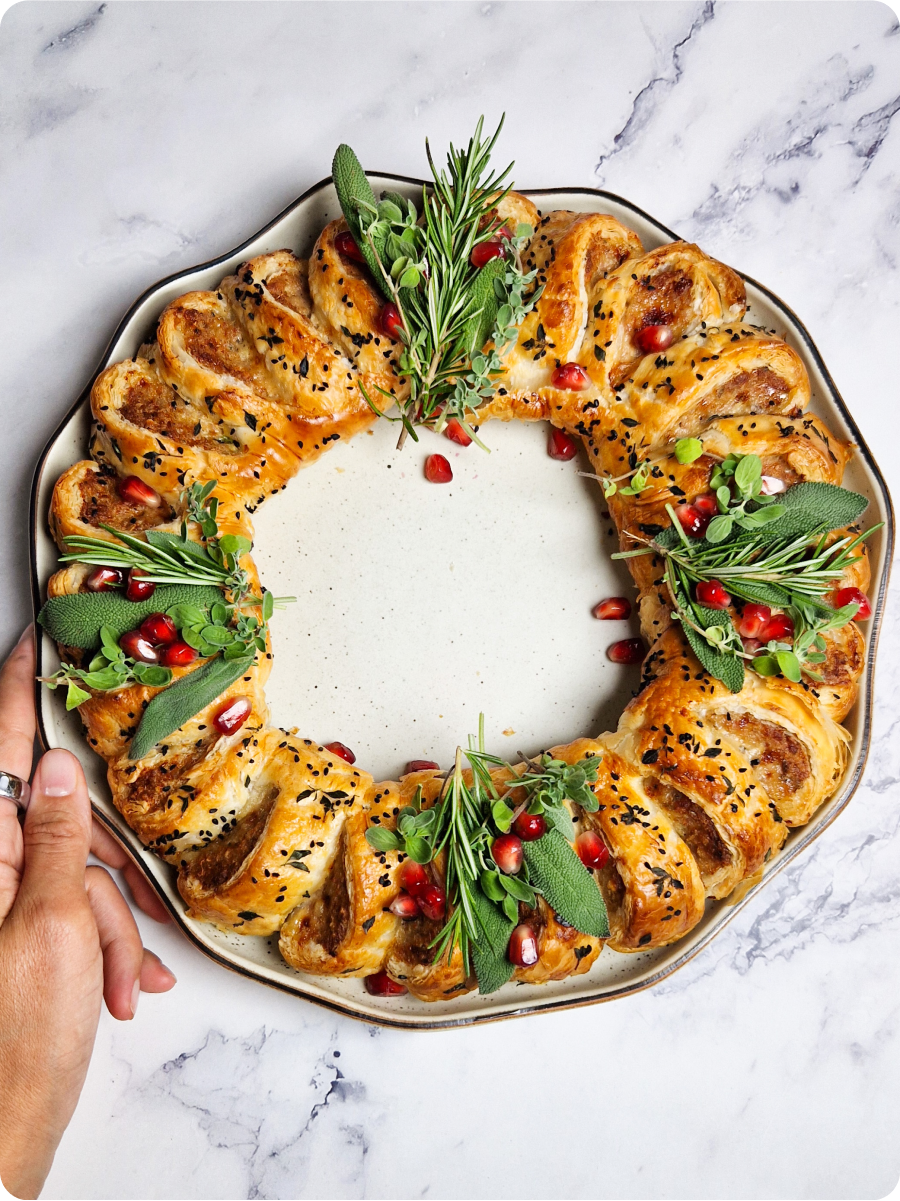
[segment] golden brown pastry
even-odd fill
[[[595,472],[620,479],[648,463],[648,484],[637,496],[614,495],[609,504],[626,550],[670,524],[666,506],[692,502],[709,491],[712,471],[730,453],[758,455],[775,487],[806,481],[839,482],[851,451],[806,410],[810,385],[799,355],[771,332],[743,322],[747,302],[739,275],[682,241],[646,252],[635,234],[607,214],[538,213],[528,199],[511,192],[496,210],[510,229],[523,220],[536,226],[522,261],[545,289],[506,357],[495,395],[478,412],[478,419],[547,419],[581,438]],[[272,656],[267,651],[224,694],[139,762],[128,759],[131,735],[154,690],[140,685],[95,695],[81,707],[90,743],[108,762],[113,801],[144,842],[178,868],[178,885],[192,916],[244,934],[278,934],[282,956],[297,971],[355,977],[384,972],[422,1000],[445,1000],[478,986],[458,952],[435,963],[432,944],[443,922],[395,913],[405,854],[373,850],[365,833],[375,827],[391,829],[420,786],[425,808],[440,796],[445,778],[431,770],[380,783],[313,742],[268,726],[264,687]],[[341,255],[336,239],[346,225],[336,220],[324,228],[307,263],[284,249],[247,261],[214,292],[192,292],[171,302],[160,318],[155,344],[100,374],[92,393],[94,463],[78,463],[57,482],[50,519],[56,537],[98,532],[101,522],[136,534],[175,521],[180,492],[192,481],[216,480],[221,519],[248,533],[247,513],[340,438],[350,437],[375,419],[363,392],[382,408],[407,391],[399,372],[399,346],[381,328],[383,301],[365,268]],[[854,623],[830,633],[820,681],[748,676],[737,696],[702,671],[673,616],[658,556],[629,560],[639,592],[642,626],[651,645],[639,694],[625,707],[617,731],[551,749],[564,762],[598,759],[594,813],[570,806],[577,829],[600,835],[610,857],[594,876],[608,904],[611,949],[625,953],[669,945],[697,926],[708,898],[723,898],[757,877],[793,827],[804,824],[833,791],[846,764],[848,734],[839,724],[855,700],[865,644]],[[604,945],[566,925],[542,898],[519,913],[536,930],[539,962],[514,974],[519,982],[538,983],[588,971]],[[236,694],[251,699],[251,717],[237,733],[221,736],[211,722],[217,706]],[[133,505],[120,494],[118,480],[132,474],[149,483],[163,499],[152,511]],[[82,590],[87,569],[75,564],[52,577],[50,595]],[[673,443],[684,435],[701,439],[704,453],[690,465],[677,462]],[[673,342],[662,351],[644,352],[646,327],[667,326]],[[868,560],[860,548],[841,584],[866,587]],[[523,767],[493,773],[496,787],[512,791]],[[440,854],[426,871],[440,885],[445,865]],[[563,383],[557,370],[574,364],[576,387]]]

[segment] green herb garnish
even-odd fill
[[[366,839],[376,852],[403,851],[421,864],[445,854],[445,888],[452,913],[434,940],[435,961],[459,948],[467,972],[475,968],[481,992],[490,992],[508,980],[513,969],[505,953],[511,933],[518,920],[519,902],[534,906],[541,892],[562,919],[582,932],[602,936],[608,933],[605,905],[596,882],[568,844],[575,832],[567,804],[576,804],[591,812],[599,807],[590,785],[597,777],[598,762],[589,758],[570,765],[547,754],[526,762],[526,771],[498,787],[492,779],[491,768],[513,769],[509,763],[484,751],[484,729],[481,717],[477,744],[470,737],[468,751],[458,747],[454,768],[446,776],[440,797],[429,809],[421,810],[421,788],[417,792],[415,803],[400,812],[396,832],[374,825],[366,831]],[[499,871],[489,851],[494,838],[508,831],[517,813],[524,811],[545,815],[548,829],[542,838],[527,844],[522,872],[511,876]],[[515,805],[509,796],[521,788],[525,797]],[[464,777],[464,759],[473,772],[471,784]]]
[[[409,381],[410,395],[402,401],[382,390],[388,408],[396,402],[402,427],[400,446],[408,434],[417,440],[416,425],[427,425],[440,432],[450,419],[456,419],[477,443],[473,427],[479,405],[492,396],[503,368],[501,355],[517,340],[518,328],[541,294],[533,287],[537,272],[523,272],[520,251],[534,231],[530,225],[520,224],[513,236],[504,240],[504,252],[479,268],[471,264],[474,247],[495,237],[502,224],[493,213],[510,188],[504,184],[513,164],[500,173],[489,172],[489,159],[504,121],[489,140],[482,139],[482,118],[465,151],[450,147],[446,170],[437,171],[427,141],[425,146],[434,183],[422,191],[421,210],[395,193],[385,193],[378,202],[350,146],[340,146],[333,162],[333,178],[344,215],[383,295],[397,306],[403,325],[400,372]],[[375,412],[386,415],[364,391],[365,398]]]

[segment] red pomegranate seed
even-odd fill
[[[794,637],[794,625],[792,620],[786,613],[772,615],[763,625],[758,635],[760,642],[765,643],[772,641],[783,641]]]
[[[224,735],[230,735],[243,726],[252,711],[252,703],[249,697],[242,695],[237,695],[226,701],[214,716],[212,723],[216,731]]]
[[[548,453],[551,458],[560,461],[568,461],[574,459],[578,451],[578,444],[575,438],[561,430],[551,427],[548,440]]]
[[[451,418],[447,423],[443,431],[445,437],[454,442],[464,447],[471,445],[472,439],[457,419]]]
[[[473,266],[480,269],[488,262],[504,253],[504,244],[499,238],[491,238],[476,245],[471,252],[470,261]]]
[[[362,264],[365,260],[362,252],[356,242],[352,234],[349,230],[339,232],[335,237],[334,244],[339,254],[343,257]]]
[[[619,641],[612,644],[607,648],[607,656],[611,661],[621,664],[636,664],[642,661],[646,653],[646,648],[642,638],[633,638]]]
[[[106,591],[121,586],[124,581],[124,574],[121,569],[110,567],[97,567],[86,577],[85,584],[88,590],[95,592]]]
[[[711,493],[707,493],[696,496],[691,503],[693,507],[705,517],[711,518],[719,514],[719,510],[718,501],[715,495]]]
[[[131,568],[128,573],[125,594],[128,600],[135,602],[147,599],[155,592],[156,584],[143,579],[136,568]]]
[[[731,602],[731,597],[725,589],[721,581],[714,579],[707,581],[699,581],[695,587],[696,598],[699,603],[711,609],[725,609]]]
[[[199,657],[199,651],[182,641],[177,641],[159,649],[159,660],[162,665],[169,667],[182,667],[190,665]]]
[[[389,907],[392,913],[402,919],[407,920],[420,916],[421,910],[418,901],[409,894],[405,892],[401,892],[393,901]]]
[[[335,741],[324,745],[325,749],[349,763],[353,765],[356,761],[356,757],[353,751],[339,741]]]
[[[764,626],[771,616],[771,607],[762,604],[750,603],[745,605],[739,626],[739,634],[746,639],[757,639]]]
[[[446,893],[440,885],[433,883],[428,883],[415,898],[424,916],[430,920],[437,921],[444,919],[446,912]]]
[[[400,869],[399,876],[399,881],[402,887],[414,898],[419,898],[424,890],[431,882],[427,872],[422,865],[412,860],[407,860]]]
[[[388,302],[383,307],[380,314],[380,322],[381,328],[386,335],[396,341],[400,340],[402,332],[404,328],[398,308],[395,304]]]
[[[512,827],[523,842],[534,841],[542,837],[546,831],[546,821],[542,815],[522,813],[516,819]]]
[[[408,990],[405,986],[391,979],[386,971],[382,970],[365,978],[365,989],[372,996],[397,996],[405,994]]]
[[[118,641],[121,648],[129,656],[138,661],[148,663],[155,663],[159,661],[159,656],[155,647],[144,637],[139,629],[133,629],[121,635]]]
[[[448,460],[440,454],[432,454],[426,457],[424,470],[426,479],[431,483],[442,484],[451,482],[453,477],[452,470]]]
[[[695,538],[703,538],[712,516],[702,512],[694,505],[682,504],[675,507],[675,513],[686,535]]]
[[[141,623],[140,630],[141,634],[154,646],[166,645],[175,642],[178,637],[178,632],[173,620],[163,613],[155,613],[150,615]]]
[[[742,641],[743,649],[747,654],[755,655],[761,648],[763,644],[757,638],[743,638]]]
[[[160,506],[162,502],[161,496],[151,487],[142,480],[135,476],[128,476],[118,481],[117,488],[120,497],[125,500],[148,507],[155,508]]]
[[[524,923],[519,925],[514,929],[510,938],[507,955],[511,963],[518,967],[528,967],[534,965],[539,959],[537,939],[533,929],[530,925]]]
[[[514,834],[506,833],[499,836],[494,840],[491,850],[494,861],[498,867],[504,874],[511,875],[517,874],[521,869],[523,861],[523,846],[521,838]]]
[[[594,618],[605,620],[623,620],[631,616],[631,602],[625,597],[610,597],[596,604],[591,611]]]
[[[853,620],[867,620],[871,615],[871,604],[866,594],[856,587],[848,587],[838,590],[834,595],[834,604],[838,608],[851,603],[859,604],[859,609]]]
[[[640,349],[647,354],[663,351],[671,345],[674,339],[674,332],[670,326],[663,324],[655,324],[646,326],[638,332],[635,339]]]
[[[427,760],[413,760],[408,762],[404,774],[408,774],[414,772],[429,770],[439,770],[439,764],[433,761]]]
[[[765,495],[776,495],[782,493],[787,490],[787,484],[782,480],[776,477],[762,474],[760,482],[760,492]]]
[[[575,849],[582,863],[589,869],[599,869],[605,866],[609,859],[609,852],[607,847],[600,836],[594,831],[584,831],[576,838]]]
[[[590,385],[590,378],[584,368],[576,363],[567,363],[561,365],[554,370],[551,381],[553,387],[563,390],[582,391]]]

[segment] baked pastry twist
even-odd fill
[[[479,411],[479,420],[545,419],[581,438],[594,471],[616,477],[649,460],[648,488],[608,502],[625,546],[670,524],[665,507],[706,493],[715,464],[731,452],[759,454],[766,474],[788,485],[803,481],[839,482],[851,450],[805,411],[811,393],[802,360],[776,333],[743,322],[747,303],[739,275],[682,241],[646,252],[635,234],[608,215],[556,211],[541,217],[527,199],[510,193],[499,212],[503,221],[531,220],[537,227],[523,258],[545,289],[506,356],[496,393]],[[223,528],[250,534],[250,513],[299,469],[374,420],[362,394],[406,396],[395,343],[381,331],[379,297],[365,268],[342,257],[336,239],[347,225],[337,220],[324,228],[308,262],[284,250],[252,258],[214,292],[191,292],[166,306],[152,346],[101,373],[92,390],[92,460],[72,466],[57,482],[50,521],[56,539],[99,531],[101,522],[135,534],[173,522],[180,494],[192,482],[215,480]],[[142,841],[178,869],[178,885],[192,916],[244,934],[278,935],[282,956],[300,972],[363,977],[384,970],[422,1000],[446,999],[475,987],[458,953],[434,963],[430,945],[440,923],[394,916],[403,853],[375,851],[365,838],[372,826],[394,829],[399,811],[419,789],[426,808],[440,796],[444,776],[432,770],[381,783],[310,740],[268,726],[264,690],[272,653],[268,649],[226,693],[251,699],[251,718],[230,737],[214,731],[210,705],[139,762],[128,757],[136,721],[156,690],[138,685],[95,695],[81,707],[89,742],[107,761],[112,800]],[[723,898],[756,879],[792,827],[804,824],[836,787],[846,762],[848,734],[839,724],[854,703],[863,661],[863,639],[853,623],[830,634],[821,684],[749,675],[738,696],[703,671],[675,623],[656,555],[629,560],[639,593],[642,627],[650,645],[639,694],[626,706],[617,731],[551,749],[564,762],[597,758],[596,813],[569,806],[576,828],[598,832],[611,856],[596,877],[609,909],[611,949],[624,952],[668,945],[700,921],[707,897]],[[590,970],[604,943],[565,925],[540,896],[527,918],[538,933],[539,961],[514,977],[536,983]],[[134,474],[159,492],[164,503],[152,510],[121,499],[115,480]],[[675,342],[663,352],[644,354],[638,335],[653,323],[670,327]],[[566,361],[582,366],[587,385],[577,392],[554,385],[554,370]],[[80,590],[86,571],[76,565],[51,578],[50,595]],[[674,439],[701,435],[705,453],[687,466],[675,459]],[[866,587],[868,559],[860,548],[844,582]],[[493,774],[500,790],[515,790],[516,775],[505,768]],[[426,869],[440,878],[441,857]]]

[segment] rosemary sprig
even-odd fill
[[[823,635],[848,623],[858,611],[855,603],[836,610],[825,601],[860,546],[880,525],[856,535],[847,534],[829,543],[830,532],[852,524],[866,508],[866,498],[833,485],[814,483],[797,484],[775,498],[759,494],[761,463],[757,456],[731,455],[717,465],[713,477],[720,513],[710,524],[704,538],[688,538],[671,504],[666,506],[672,527],[653,539],[630,533],[641,549],[616,553],[614,559],[654,553],[666,561],[666,580],[676,619],[681,622],[689,643],[705,669],[736,693],[743,687],[745,660],[762,675],[782,674],[797,683],[804,674],[816,680],[815,665],[823,661],[826,645]],[[774,641],[756,653],[748,653],[728,612],[707,608],[695,600],[696,584],[716,580],[738,600],[774,605],[788,613],[794,625],[794,645]]]
[[[589,759],[570,765],[547,754],[525,762],[525,772],[484,750],[484,717],[480,714],[478,740],[470,737],[467,751],[458,747],[453,769],[446,774],[441,794],[431,809],[421,810],[421,789],[413,804],[400,811],[396,832],[375,825],[366,832],[366,840],[377,852],[402,851],[421,864],[444,855],[444,879],[450,914],[431,944],[437,961],[459,949],[466,972],[489,970],[498,930],[506,929],[506,939],[518,918],[519,902],[534,906],[539,889],[531,878],[527,861],[519,874],[509,875],[499,871],[490,851],[495,837],[508,831],[521,811],[545,815],[549,835],[575,838],[567,803],[575,803],[590,812],[599,807],[589,785],[596,779],[598,763]],[[560,914],[574,925],[586,911],[584,904],[585,887],[595,910],[602,907],[602,899],[593,897],[596,886],[573,853],[562,858],[563,874],[554,887]],[[498,788],[490,772],[498,767],[511,773],[512,778]],[[465,760],[471,770],[471,783],[466,779]],[[571,904],[570,917],[564,912]]]
[[[384,295],[396,305],[403,325],[399,372],[409,381],[410,395],[401,401],[381,389],[386,409],[397,403],[402,430],[399,445],[410,435],[417,441],[416,425],[428,425],[439,432],[454,418],[480,446],[473,427],[478,406],[495,393],[495,380],[502,370],[502,355],[517,338],[518,328],[541,294],[533,285],[537,272],[523,273],[520,250],[534,232],[530,226],[520,223],[513,237],[505,239],[503,253],[479,269],[470,262],[475,246],[496,236],[501,224],[494,211],[510,189],[506,182],[513,164],[499,172],[490,171],[489,162],[504,120],[489,140],[482,137],[483,117],[466,149],[450,147],[446,170],[437,170],[427,140],[426,151],[434,183],[422,191],[421,211],[389,192],[377,203],[350,148],[342,145],[335,157],[334,178],[344,214]],[[386,412],[362,389],[368,404],[382,417]]]

